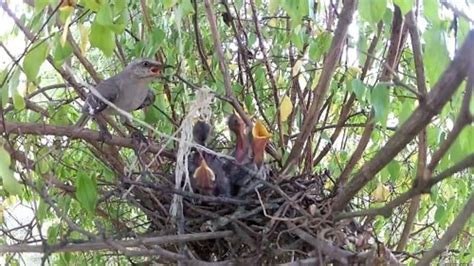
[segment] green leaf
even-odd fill
[[[190,0],[180,0],[180,7],[182,10],[183,17],[184,16],[188,16],[186,15],[192,14],[194,13],[194,9],[192,5]]]
[[[55,43],[52,56],[53,56],[53,60],[55,65],[57,66],[61,66],[64,62],[72,53],[72,48],[68,41],[66,42],[64,46],[61,45],[59,36],[58,35],[55,39]]]
[[[17,92],[19,91],[15,91],[12,96],[13,101],[13,105],[15,109],[16,110],[20,110],[24,109],[26,105],[23,96],[22,96]]]
[[[423,36],[425,43],[425,50],[423,55],[424,65],[426,70],[426,74],[427,78],[431,85],[434,85],[449,63],[449,55],[446,44],[446,39],[445,32],[437,27],[432,27],[425,32]]]
[[[111,6],[107,4],[104,4],[100,9],[96,16],[95,21],[95,23],[97,23],[103,26],[109,26],[113,25],[113,19]]]
[[[415,100],[406,98],[404,99],[403,100],[402,105],[400,109],[399,118],[399,125],[403,124],[409,117],[413,112],[414,106],[414,101]]]
[[[359,3],[359,8],[358,6],[359,13],[362,19],[368,22],[373,24],[377,23],[382,19],[387,8],[387,0],[360,0]]]
[[[2,96],[2,100],[5,96],[5,102],[2,104],[6,104],[7,101],[10,95],[11,96],[13,97],[13,95],[18,94],[20,72],[19,68],[16,68],[10,78],[10,80],[8,84],[8,91],[3,95]]]
[[[294,45],[301,51],[304,49],[304,42],[303,37],[301,31],[294,30],[290,38]]]
[[[163,0],[163,2],[162,2],[165,9],[168,9],[174,6],[177,2],[177,0]]]
[[[84,1],[84,5],[89,9],[96,12],[101,8],[101,1],[95,0],[82,0]]]
[[[424,0],[423,3],[423,11],[424,15],[428,21],[434,23],[439,21],[438,8],[439,10],[439,4],[438,0]]]
[[[309,15],[309,7],[306,1],[285,0],[283,0],[283,4],[282,5],[284,9],[288,14],[291,18],[291,23],[293,27],[301,23],[303,16],[305,16]]]
[[[375,121],[378,121],[382,123],[382,125],[385,125],[386,119],[388,115],[389,105],[390,102],[389,91],[387,87],[383,85],[382,85],[377,84],[372,90],[370,97],[370,101],[374,109],[375,113]]]
[[[113,22],[113,24],[109,26],[110,29],[117,34],[122,34],[125,30],[127,22],[128,14],[127,10],[123,10],[120,14]]]
[[[113,53],[114,50],[116,46],[115,41],[115,35],[113,31],[106,27],[101,25],[95,21],[94,22],[91,27],[90,38],[90,42],[91,46],[99,48],[107,57],[110,57]]]
[[[270,0],[268,8],[270,14],[274,14],[278,9],[280,5],[280,1],[282,0]]]
[[[36,216],[40,221],[44,221],[47,218],[48,214],[49,205],[44,202],[44,200],[40,199],[39,202],[38,207],[36,211]]]
[[[30,49],[24,59],[23,64],[23,68],[27,77],[28,81],[34,81],[36,78],[38,74],[39,70],[41,66],[45,60],[48,54],[48,46],[46,41],[41,41],[40,45],[33,46]]]
[[[4,85],[0,87],[0,97],[2,106],[4,106],[7,104],[8,100],[8,94],[9,90],[7,86],[8,83],[7,83],[5,79],[7,78],[7,69],[3,69],[0,73],[0,85],[2,84]]]
[[[55,224],[55,225],[50,226],[47,231],[47,241],[49,245],[52,245],[58,242],[59,232],[59,226]]]
[[[443,228],[444,228],[448,220],[449,216],[448,214],[450,214],[446,211],[446,207],[443,205],[445,204],[438,204],[434,217],[435,221]]]
[[[392,183],[399,179],[400,173],[401,172],[400,170],[401,168],[399,162],[395,161],[397,160],[393,160],[387,165],[387,169],[390,175]]]
[[[11,161],[10,154],[2,147],[4,146],[0,146],[0,176],[2,180],[3,186],[4,189],[11,195],[17,195],[21,193],[22,189],[22,188],[21,184],[17,181],[13,175],[13,171],[10,169]]]
[[[402,13],[402,15],[406,15],[412,8],[414,4],[414,0],[394,0],[394,4],[398,6],[400,9]]]
[[[97,201],[97,187],[95,179],[85,174],[86,173],[79,172],[77,177],[76,184],[76,197],[79,202],[83,208],[87,210],[90,214],[94,214]]]
[[[359,79],[353,79],[351,83],[352,90],[356,96],[359,102],[363,103],[365,102],[365,98],[366,88],[362,81]]]
[[[314,60],[315,61],[319,61],[320,57],[328,51],[330,47],[332,39],[332,35],[328,32],[322,32],[316,39],[316,40],[312,42],[309,49],[309,53],[310,59]]]

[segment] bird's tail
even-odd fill
[[[89,121],[90,117],[87,113],[83,113],[76,123],[75,122],[75,127],[81,127],[81,128],[85,126],[88,121]]]

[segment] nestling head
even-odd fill
[[[166,66],[163,64],[157,61],[149,59],[137,59],[133,61],[126,67],[126,71],[130,71],[133,76],[138,79],[151,79],[159,77],[163,76],[162,75],[163,70]]]
[[[207,140],[209,136],[211,131],[211,127],[209,124],[202,120],[197,120],[194,125],[193,128],[193,137],[195,142],[201,145],[205,146]]]
[[[230,130],[237,134],[242,133],[244,133],[245,129],[245,125],[243,120],[236,114],[231,114],[228,119],[227,124]]]

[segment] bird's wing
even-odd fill
[[[113,103],[118,96],[119,90],[119,84],[116,83],[114,79],[108,79],[101,82],[95,89],[106,99]],[[91,92],[87,97],[84,105],[82,111],[91,115],[93,115],[102,112],[107,106],[107,104],[101,100]]]
[[[149,89],[148,88],[148,93],[143,103],[137,108],[135,110],[143,109],[144,108],[152,105],[155,101],[155,95],[153,91]]]

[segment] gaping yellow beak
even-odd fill
[[[263,164],[265,148],[268,141],[272,136],[272,135],[266,128],[263,123],[259,120],[257,120],[252,130],[252,134],[253,138],[252,146],[254,155],[254,163],[259,167]]]
[[[267,139],[267,140],[272,137],[272,134],[271,134],[260,120],[257,120],[252,130],[252,134],[254,139]]]
[[[202,158],[199,166],[195,171],[192,177],[196,180],[196,184],[197,188],[206,194],[212,194],[213,188],[214,188],[215,176],[214,171],[209,167],[204,158]]]

